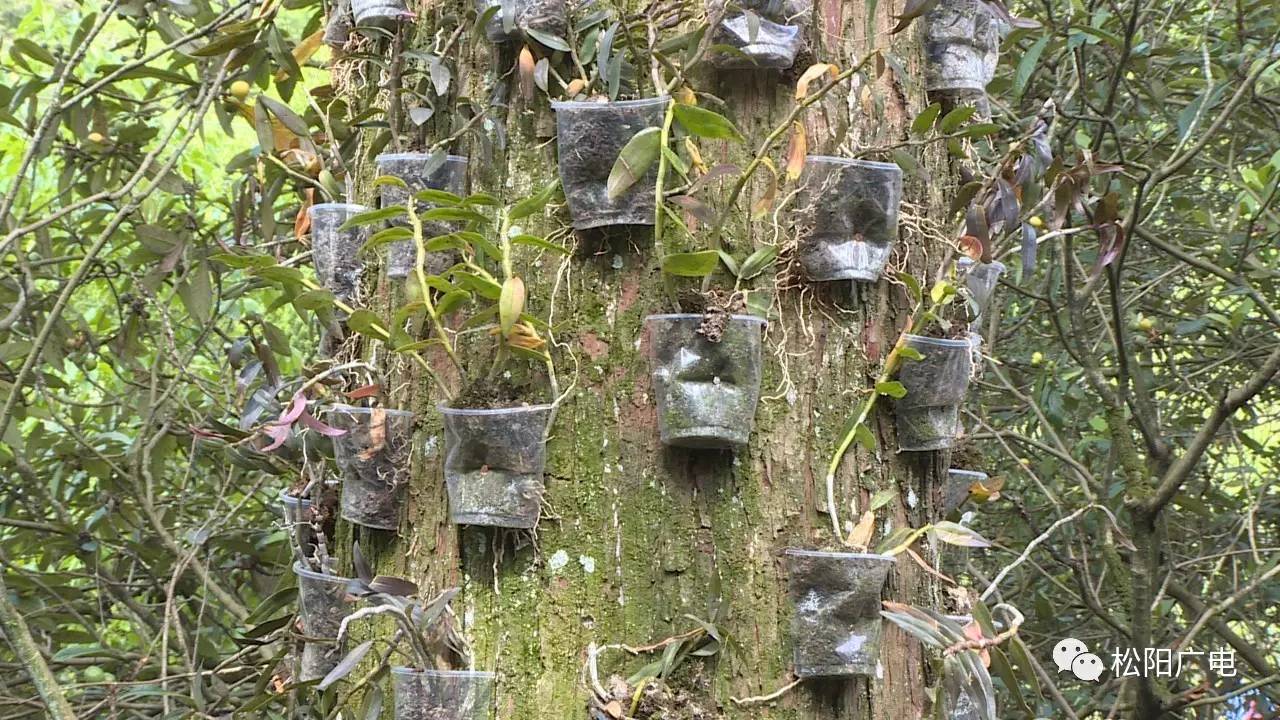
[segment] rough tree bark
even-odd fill
[[[647,236],[602,250],[581,244],[562,273],[547,259],[529,290],[543,316],[558,275],[561,283],[554,301],[555,338],[578,357],[577,385],[557,416],[549,447],[547,499],[557,518],[544,517],[533,542],[519,545],[490,531],[449,525],[438,451],[441,425],[427,380],[397,367],[399,403],[421,414],[409,510],[398,533],[355,533],[380,570],[406,575],[430,589],[462,585],[459,613],[477,652],[477,668],[499,671],[498,718],[585,718],[588,693],[582,673],[588,643],[646,645],[692,627],[682,614],[702,615],[719,586],[732,648],[695,671],[697,700],[726,718],[914,718],[928,710],[926,660],[918,644],[887,626],[882,652],[883,678],[873,681],[806,683],[770,704],[740,709],[729,698],[767,694],[791,681],[790,609],[781,552],[787,546],[831,546],[823,477],[835,441],[907,317],[903,289],[885,281],[851,290],[845,282],[821,288],[792,283],[775,295],[768,332],[763,397],[750,447],[737,455],[664,449],[659,443],[642,320],[648,313],[669,312]],[[875,48],[887,50],[897,61],[877,64],[866,83],[841,86],[805,115],[811,153],[840,154],[840,147],[864,149],[897,141],[924,101],[918,28],[890,37],[902,1],[858,3],[818,0],[807,53],[790,74],[739,72],[697,74],[692,85],[721,98],[749,143],[723,152],[725,160],[741,160],[792,109],[796,75],[814,61],[849,67]],[[545,96],[527,103],[515,88],[514,57],[465,39],[451,55],[462,92],[471,98],[508,97],[508,108],[492,107],[493,121],[506,127],[507,150],[471,163],[470,190],[496,193],[508,202],[548,183],[555,172],[554,120]],[[850,498],[864,511],[876,489],[897,489],[896,502],[878,512],[877,539],[893,527],[918,526],[931,519],[946,456],[898,457],[888,412],[878,418],[879,453],[851,450],[838,477],[843,519],[851,519]],[[925,217],[940,217],[941,162],[931,154],[924,162],[938,180],[930,183],[906,174],[906,221],[892,265],[921,277],[930,275],[943,250]],[[419,19],[404,46],[428,52],[463,19],[474,22],[469,0],[409,2]],[[351,103],[388,105],[378,69],[348,58],[335,63],[335,86]],[[917,565],[902,555],[885,593],[891,599],[938,607],[939,589]],[[371,204],[370,130],[361,148],[356,200]],[[773,239],[762,228],[737,225],[728,236],[736,249]],[[609,655],[600,672],[630,674],[641,662]],[[449,151],[477,156],[480,147],[464,137]],[[575,364],[559,351],[562,384],[569,384]],[[387,353],[365,348],[363,353],[385,363]],[[561,208],[554,222],[568,222]]]

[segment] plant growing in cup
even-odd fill
[[[401,219],[408,221],[373,234],[365,250],[387,243],[411,242],[416,257],[407,277],[412,298],[387,320],[365,310],[354,312],[347,323],[359,332],[385,326],[392,351],[414,353],[433,347],[441,349],[464,382],[456,389],[434,368],[427,371],[445,399],[439,406],[445,425],[444,467],[453,518],[457,523],[529,529],[536,525],[541,505],[545,440],[558,390],[554,363],[547,349],[547,323],[532,314],[519,262],[537,253],[568,254],[568,249],[548,238],[527,233],[521,227],[558,193],[555,183],[532,196],[505,207],[484,193],[464,197],[442,190],[425,190],[410,194],[412,201],[356,216],[348,222],[354,226]],[[454,254],[456,263],[435,273],[428,271],[428,258],[445,250]],[[456,230],[428,238],[425,228],[451,222]],[[401,187],[401,179],[384,175],[375,182]],[[425,326],[428,336],[421,339],[412,334],[414,326]],[[419,203],[430,203],[430,209],[422,210]],[[452,327],[445,319],[456,314]]]

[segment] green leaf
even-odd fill
[[[1016,69],[1012,88],[1015,98],[1021,98],[1038,63],[1051,38],[1051,35],[1045,35],[1029,48],[1023,55]]]
[[[945,543],[958,546],[974,548],[981,548],[990,547],[991,543],[978,533],[970,528],[950,521],[941,521],[933,525],[932,530],[936,535],[938,539]]]
[[[907,391],[901,382],[897,381],[876,382],[875,389],[877,393],[897,399],[901,399],[907,395]]]
[[[445,294],[436,301],[435,308],[437,314],[442,316],[448,314],[472,297],[471,294],[463,290],[454,290]]]
[[[389,243],[413,239],[414,235],[410,229],[399,226],[384,229],[371,236],[360,249],[359,252],[366,252],[382,246]]]
[[[740,269],[736,259],[728,253],[722,250],[716,250],[717,254],[721,262],[723,262],[728,269],[730,273],[736,277],[739,275]]]
[[[642,130],[632,137],[622,149],[611,171],[607,181],[607,191],[609,199],[616,199],[646,174],[659,155],[660,128],[650,127]]]
[[[720,260],[719,254],[715,251],[702,251],[691,253],[680,253],[668,255],[663,258],[662,269],[669,274],[684,277],[702,277],[712,274]]]
[[[930,294],[930,298],[933,304],[938,305],[947,302],[956,295],[956,287],[946,280],[939,280],[931,289]]]
[[[560,36],[530,27],[526,27],[523,31],[530,37],[547,48],[564,52],[571,52],[571,48],[567,42]]]
[[[942,109],[941,103],[933,103],[923,110],[914,120],[911,129],[912,133],[918,135],[923,135],[934,125],[941,113]]]
[[[711,139],[721,139],[740,142],[744,140],[743,136],[732,122],[718,113],[697,106],[677,103],[674,109],[675,118],[685,129],[695,136]]]
[[[409,185],[402,179],[393,175],[381,175],[374,180],[373,187],[376,188],[383,186],[392,186],[407,190]]]
[[[516,275],[505,280],[500,290],[499,307],[499,323],[502,336],[507,338],[524,309],[526,298],[526,290],[523,280]]]
[[[400,205],[395,205],[368,211],[350,217],[338,230],[343,231],[362,226],[378,223],[404,215],[406,211],[405,207]]]
[[[874,451],[876,444],[876,440],[869,427],[862,423],[857,423],[853,430],[855,442],[868,451]]]
[[[483,215],[472,210],[454,207],[441,207],[429,209],[418,214],[421,221],[428,222],[468,222],[487,223],[488,219]]]
[[[316,687],[322,691],[346,676],[353,671],[364,657],[372,648],[375,640],[368,640],[353,648],[320,682]]]
[[[954,109],[945,115],[939,123],[939,130],[944,134],[950,134],[973,116],[976,112],[977,108],[974,106],[963,106]]]
[[[299,138],[310,138],[310,131],[306,122],[283,103],[263,94],[259,96],[259,102],[265,106],[287,129]]]
[[[909,346],[904,345],[898,351],[900,356],[904,359],[916,361],[924,359],[924,355],[914,348]]]
[[[490,300],[498,300],[501,294],[502,286],[492,280],[470,272],[460,271],[454,271],[452,275],[459,285],[464,286],[480,296]]]
[[[560,180],[556,179],[532,196],[521,200],[513,205],[507,213],[508,219],[512,221],[517,221],[541,211],[555,195],[560,187]]]
[[[749,280],[755,277],[765,270],[777,257],[779,250],[778,246],[770,245],[765,245],[754,251],[742,264],[739,276],[741,280]]]
[[[905,285],[911,298],[915,302],[919,302],[922,297],[922,289],[919,280],[909,273],[901,272],[896,272],[896,278]]]
[[[895,499],[898,495],[897,490],[892,488],[885,488],[875,492],[872,497],[868,509],[873,512],[887,505]]]
[[[980,138],[996,134],[1001,130],[1000,126],[994,123],[977,123],[966,128],[960,135],[970,138]]]
[[[463,203],[463,198],[453,193],[441,189],[427,188],[414,193],[414,198],[420,202],[430,203],[435,205],[456,206]]]
[[[195,57],[211,57],[224,54],[238,48],[248,45],[254,41],[258,33],[257,29],[251,29],[216,38],[204,46],[188,53]]]
[[[208,267],[204,262],[200,262],[188,274],[178,288],[179,295],[189,314],[200,323],[207,323],[212,317],[213,293]]]
[[[530,246],[564,255],[571,255],[571,250],[563,246],[551,242],[543,238],[527,234],[518,234],[510,240],[514,244]]]
[[[230,253],[218,253],[210,255],[208,259],[232,269],[262,268],[276,265],[275,259],[269,255],[253,254],[241,255]]]
[[[347,318],[347,325],[352,331],[374,339],[384,339],[387,334],[379,329],[383,327],[382,319],[371,311],[363,309],[357,309]]]

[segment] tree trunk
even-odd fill
[[[768,694],[791,681],[790,605],[781,553],[785,547],[833,547],[823,479],[834,446],[907,317],[905,293],[895,283],[810,285],[789,281],[774,294],[766,340],[764,385],[750,446],[737,454],[664,448],[659,442],[643,321],[647,314],[670,312],[648,234],[600,248],[582,239],[564,268],[544,257],[542,269],[528,271],[532,307],[544,318],[553,297],[556,352],[562,386],[577,383],[558,411],[548,446],[546,511],[531,543],[489,530],[450,525],[440,465],[439,397],[424,378],[397,364],[398,405],[420,413],[408,511],[398,534],[363,530],[353,533],[380,571],[406,575],[430,590],[461,585],[457,608],[476,651],[476,667],[499,672],[498,718],[586,718],[590,691],[582,673],[588,644],[646,646],[695,626],[684,614],[704,617],[719,591],[730,648],[676,676],[697,704],[725,718],[914,718],[928,711],[926,658],[917,644],[886,625],[881,657],[883,677],[845,682],[806,682],[773,702],[742,708],[729,699]],[[890,37],[901,2],[857,3],[820,0],[814,10],[809,47],[790,73],[746,72],[698,73],[690,84],[725,101],[725,111],[748,138],[744,145],[704,142],[707,163],[740,162],[792,111],[796,77],[811,62],[831,62],[844,70],[878,46],[898,61],[873,63],[865,76],[839,86],[805,115],[811,153],[841,154],[895,142],[923,103],[918,28]],[[465,133],[448,151],[472,156],[469,187],[512,202],[555,179],[554,117],[542,92],[529,102],[520,97],[514,54],[465,37],[449,56],[462,93],[474,101],[509,98],[477,131],[491,138],[504,131],[507,145],[485,158],[486,144]],[[893,528],[927,523],[939,502],[935,489],[947,458],[928,453],[910,466],[895,450],[891,414],[882,410],[875,425],[880,451],[851,450],[837,478],[842,520],[856,520],[877,490],[894,488],[898,499],[878,511],[877,540]],[[459,17],[475,22],[468,0],[409,3],[419,16],[404,45],[426,53],[449,36]],[[335,86],[354,106],[401,107],[373,86],[387,75],[368,63],[350,57],[335,64]],[[922,232],[930,223],[905,221],[891,266],[924,278],[942,255],[941,241]],[[885,598],[937,608],[939,589],[904,554],[886,587]],[[938,192],[908,172],[903,216],[939,215]],[[725,234],[740,258],[752,243],[775,242],[771,229],[739,222]],[[360,145],[355,199],[372,205],[371,130]],[[653,658],[601,655],[601,681],[614,672],[625,677]],[[429,124],[433,141],[457,130],[440,111]],[[398,291],[381,280],[383,301]],[[387,351],[362,352],[385,363]],[[741,218],[755,195],[740,202]],[[943,167],[932,154],[924,166]],[[562,208],[553,222],[568,223]]]

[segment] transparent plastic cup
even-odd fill
[[[762,333],[764,318],[747,315],[733,315],[726,324],[720,342],[713,342],[698,332],[705,316],[697,314],[648,315],[646,321],[652,353],[652,379],[656,400],[661,441],[665,445],[695,448],[733,449],[745,446],[749,439],[759,398],[762,373]]]
[[[994,75],[998,59],[1000,40],[999,24],[991,11],[979,0],[941,0],[925,15],[926,90],[931,91],[978,91],[985,99],[985,88]]]
[[[397,666],[391,670],[395,703],[394,717],[398,720],[490,720],[493,715],[495,674],[490,672],[417,670]]]
[[[279,498],[282,508],[286,530],[297,559],[313,557],[316,550],[316,541],[314,529],[311,522],[311,514],[312,502],[308,499],[300,498],[289,494],[287,490],[281,492]]]
[[[713,51],[710,55],[710,62],[719,69],[786,69],[792,67],[798,52],[804,45],[803,30],[807,26],[812,9],[812,0],[734,0],[714,32]],[[725,9],[723,0],[713,0],[707,3],[709,12]]]
[[[623,225],[653,225],[655,212],[656,162],[644,176],[615,198],[610,198],[607,191],[607,180],[624,146],[641,130],[661,125],[669,98],[665,97],[613,102],[580,102],[552,101],[556,115],[559,171],[573,226],[578,229]]]
[[[963,276],[966,287],[976,306],[974,318],[970,326],[972,330],[979,331],[983,318],[993,296],[1000,277],[1006,271],[1006,266],[1001,262],[981,263],[977,262],[967,257],[961,257],[958,262],[959,271]]]
[[[880,613],[882,588],[895,561],[892,557],[883,555],[787,549],[784,554],[787,562],[789,591],[794,605],[792,629],[795,673],[802,678],[863,675],[874,677],[879,660],[879,648],[882,626]]]
[[[439,157],[431,153],[383,153],[374,159],[380,174],[397,177],[406,183],[407,189],[391,185],[380,185],[381,206],[406,205],[410,195],[427,189],[442,190],[461,196],[465,195],[468,157],[447,155],[443,163],[433,168]],[[417,245],[410,239],[387,244],[386,276],[397,279],[407,277],[417,264]],[[430,275],[439,275],[456,261],[456,253],[444,251],[427,253],[425,272]],[[435,237],[453,232],[457,226],[453,223],[442,221],[423,221],[423,239],[425,243]],[[434,207],[431,203],[417,202],[415,206],[417,212],[421,213]],[[406,216],[392,221],[393,225],[408,227],[410,223]]]
[[[802,227],[797,256],[807,278],[814,281],[852,280],[872,282],[878,279],[887,263],[898,233],[899,206],[902,196],[902,171],[896,164],[825,156],[807,156],[798,204]]]
[[[905,343],[925,357],[920,360],[903,360],[897,378],[907,390],[906,396],[894,402],[899,447],[900,451],[931,451],[952,447],[960,429],[959,409],[965,398],[972,370],[972,345],[968,339],[958,340],[939,339],[907,334]]]
[[[333,439],[335,458],[342,475],[341,502],[341,517],[364,527],[386,530],[397,530],[409,468],[414,414],[406,411],[338,405],[326,409],[328,424],[348,432]]]
[[[298,584],[298,612],[303,632],[306,637],[300,659],[298,678],[302,682],[323,678],[340,662],[343,656],[343,648],[336,640],[342,620],[353,610],[347,594],[348,578],[315,572],[305,568],[301,563],[295,563],[293,568]]]
[[[551,404],[495,409],[450,408],[442,405],[439,409],[444,419],[444,472],[449,496],[451,517],[454,524],[529,529],[537,526],[544,489],[544,470],[546,455],[545,433],[552,409]]]
[[[312,258],[320,284],[332,292],[336,299],[348,305],[361,305],[360,300],[365,266],[363,255],[359,252],[370,236],[367,225],[345,230],[338,229],[351,218],[369,210],[366,206],[349,203],[322,203],[309,207],[307,211],[311,224]]]
[[[402,20],[411,17],[407,10],[405,0],[351,0],[351,8],[356,25],[379,27],[385,29],[391,29]]]
[[[515,40],[531,33],[541,33],[565,39],[568,26],[568,14],[565,0],[502,0],[476,0],[477,14],[482,16],[491,7],[499,8],[485,26],[486,35],[491,42],[505,42]],[[510,5],[514,11],[514,21],[511,31],[507,31],[503,10],[503,5]]]

